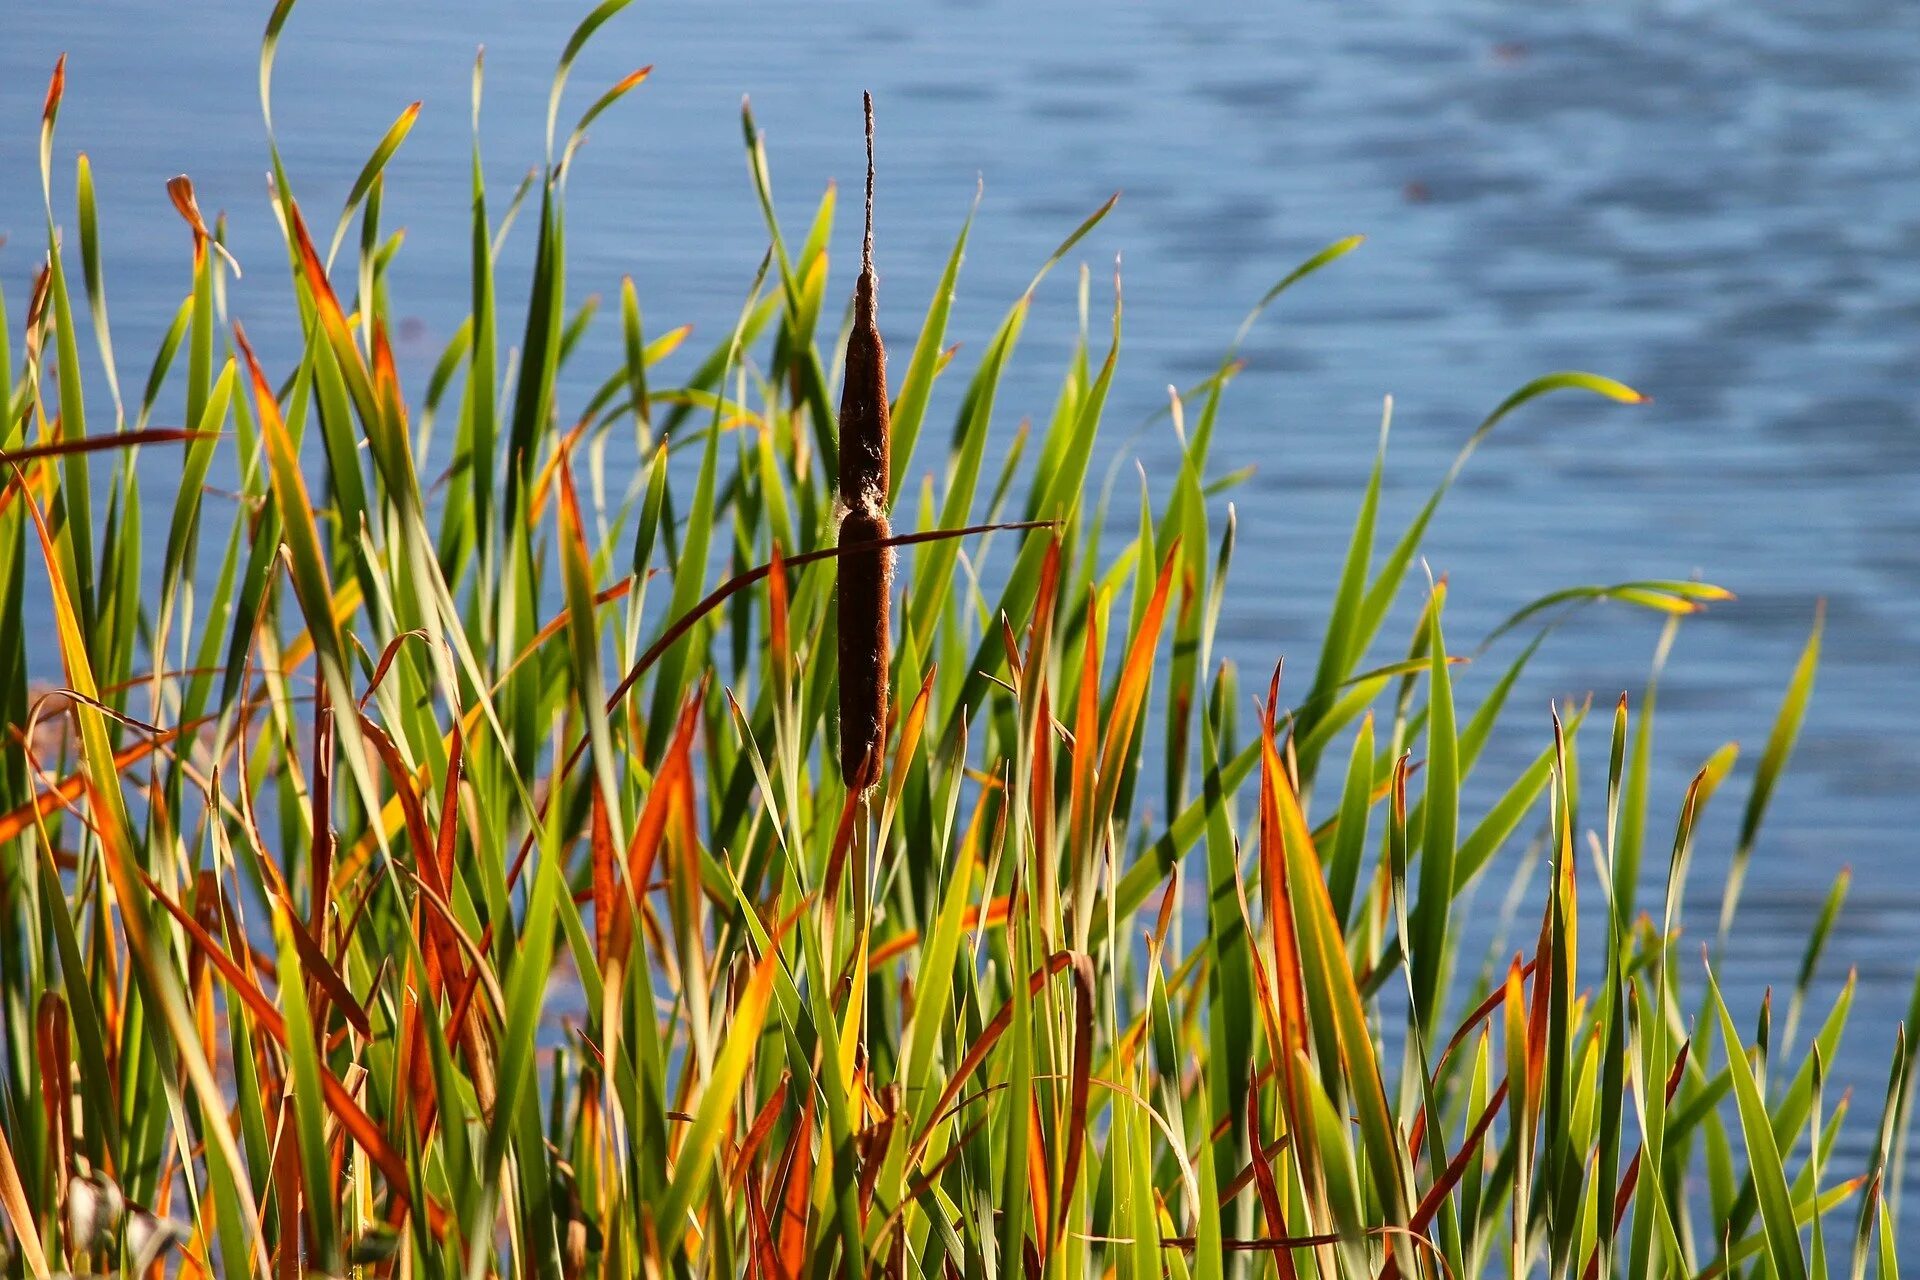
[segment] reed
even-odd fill
[[[8,1276],[777,1277],[1687,1277],[1895,1276],[1913,1077],[1896,1028],[1866,1029],[1892,1061],[1884,1093],[1841,1089],[1834,1072],[1855,989],[1825,959],[1850,886],[1838,876],[1777,1006],[1682,935],[1738,927],[1739,893],[1701,891],[1706,867],[1737,878],[1773,855],[1765,822],[1812,693],[1822,636],[1818,619],[1752,767],[1729,744],[1684,777],[1654,766],[1655,682],[1676,633],[1727,593],[1692,579],[1635,580],[1552,592],[1466,644],[1420,565],[1430,521],[1474,452],[1578,395],[1635,404],[1638,392],[1588,372],[1536,377],[1461,432],[1460,457],[1403,528],[1385,524],[1386,432],[1347,529],[1295,531],[1348,544],[1305,678],[1249,690],[1216,641],[1235,555],[1239,345],[1169,405],[1182,452],[1136,510],[1115,511],[1088,474],[1111,391],[1123,377],[1120,323],[1077,337],[1051,414],[1005,437],[996,397],[1037,293],[1113,202],[1068,234],[995,328],[950,355],[963,224],[889,400],[869,249],[862,255],[839,421],[828,390],[833,189],[799,239],[779,225],[756,123],[742,119],[770,250],[731,327],[702,349],[685,327],[649,330],[630,281],[604,319],[567,273],[564,186],[587,125],[646,82],[645,67],[603,89],[561,134],[574,58],[626,4],[603,0],[568,41],[554,74],[545,162],[529,185],[504,194],[473,147],[470,311],[424,381],[406,387],[393,358],[384,174],[405,160],[414,109],[398,108],[337,214],[303,199],[272,132],[273,62],[296,5],[278,0],[261,41],[269,205],[233,211],[283,228],[299,341],[254,351],[229,303],[225,231],[178,181],[182,296],[144,381],[120,376],[103,297],[110,255],[80,156],[72,208],[53,199],[64,63],[47,97],[39,150],[50,218],[44,263],[21,310],[0,310],[0,1267]],[[1514,691],[1538,652],[1593,607],[1644,613],[1654,674],[1634,696],[1528,708]],[[1345,238],[1281,275],[1240,333],[1359,244]],[[1494,733],[1532,733],[1536,754],[1496,777]],[[498,243],[533,241],[525,289],[499,278]],[[618,325],[617,355],[590,370],[581,332]],[[1489,883],[1512,889],[1512,919],[1486,941]],[[1727,849],[1702,816],[1743,805]]]

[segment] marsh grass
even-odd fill
[[[1808,1004],[1845,878],[1812,929],[1785,1015],[1730,1009],[1679,923],[1706,806],[1744,802],[1720,938],[1815,679],[1817,623],[1743,801],[1718,799],[1735,754],[1717,751],[1689,783],[1652,770],[1653,697],[1566,707],[1514,777],[1484,778],[1483,749],[1552,622],[1599,601],[1679,624],[1725,592],[1683,579],[1575,587],[1520,611],[1475,656],[1499,673],[1475,706],[1456,705],[1445,586],[1415,574],[1428,524],[1473,451],[1512,416],[1544,417],[1562,395],[1641,398],[1610,378],[1550,373],[1497,404],[1404,531],[1379,528],[1384,431],[1309,670],[1245,687],[1214,645],[1234,550],[1233,473],[1215,470],[1239,345],[1172,405],[1184,452],[1132,535],[1106,539],[1088,478],[1122,333],[1081,334],[1051,412],[999,475],[985,467],[998,389],[1037,288],[1112,202],[1064,240],[973,358],[948,348],[963,228],[891,396],[890,450],[861,554],[901,556],[897,610],[877,592],[883,747],[870,787],[847,787],[834,707],[850,571],[839,515],[831,191],[799,242],[784,238],[752,116],[742,120],[770,248],[730,331],[680,379],[658,368],[687,333],[647,333],[631,282],[620,289],[618,362],[582,371],[564,254],[568,167],[588,123],[645,80],[637,70],[557,131],[573,58],[626,0],[605,0],[564,48],[548,109],[547,158],[516,231],[536,245],[523,311],[494,273],[507,222],[474,147],[471,308],[424,387],[402,388],[390,347],[381,177],[412,127],[410,107],[376,147],[324,242],[266,131],[302,342],[268,368],[224,304],[231,263],[184,179],[173,185],[189,288],[143,385],[116,377],[89,173],[77,162],[76,210],[53,207],[57,69],[40,138],[49,255],[0,357],[0,697],[10,733],[0,761],[0,1203],[12,1274],[523,1276],[1338,1276],[1893,1275],[1910,1080],[1897,1034],[1886,1098],[1860,1120],[1827,1079],[1852,998]],[[1462,895],[1533,843],[1546,849],[1543,915],[1517,954],[1475,955]],[[165,450],[184,475],[170,510],[145,504],[137,459]],[[1357,245],[1345,239],[1283,276],[1247,321]],[[202,512],[215,462],[240,479],[230,526]],[[262,41],[262,112],[292,1],[279,0]],[[940,380],[962,383],[944,441],[925,430]],[[1870,1132],[1864,1168],[1835,1167],[1842,1125]],[[1675,831],[1650,825],[1655,798],[1684,797]],[[1411,634],[1387,634],[1403,595],[1418,604]],[[577,472],[635,476],[610,499]],[[163,393],[185,406],[180,424],[151,421]]]

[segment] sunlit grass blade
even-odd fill
[[[1806,1260],[1780,1154],[1765,1101],[1712,971],[1708,969],[1709,997],[1728,1050],[1730,1075],[1766,1235],[1767,1253],[1775,1273],[1787,1280],[1805,1280]]]
[[[1820,657],[1825,619],[1824,605],[1817,611],[1813,628],[1797,662],[1769,738],[1758,763],[1732,857],[1719,922],[1720,938],[1725,939],[1737,909],[1747,867],[1773,791],[1797,740],[1811,694]]]

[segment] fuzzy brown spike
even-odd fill
[[[864,788],[877,782],[885,736],[889,691],[891,548],[871,546],[891,536],[887,518],[857,510],[847,514],[840,528],[839,626],[841,761],[843,779],[849,787]]]
[[[840,437],[839,484],[841,499],[846,508],[884,515],[890,486],[890,418],[887,392],[885,347],[877,326],[876,274],[873,263],[873,208],[872,109],[870,95],[866,98],[868,162],[862,264],[855,291],[853,321],[848,343],[839,420]]]
[[[856,287],[839,416],[839,490],[845,513],[840,529],[839,647],[841,764],[847,786],[864,788],[878,781],[888,706],[889,626],[892,554],[889,548],[850,550],[891,536],[886,510],[890,486],[890,425],[885,348],[876,321],[876,276],[873,264],[873,111],[870,93],[864,96],[867,155],[867,177],[862,264]]]

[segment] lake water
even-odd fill
[[[1249,304],[1292,264],[1336,236],[1366,232],[1365,248],[1293,293],[1252,335],[1215,452],[1221,468],[1257,463],[1258,477],[1237,492],[1242,540],[1222,631],[1228,653],[1258,673],[1283,653],[1307,668],[1375,437],[1382,393],[1397,397],[1388,523],[1404,520],[1483,412],[1533,374],[1570,366],[1618,375],[1656,398],[1639,410],[1553,399],[1512,420],[1476,458],[1436,524],[1426,553],[1453,581],[1448,634],[1463,649],[1515,608],[1558,585],[1699,573],[1741,596],[1684,627],[1664,684],[1652,850],[1662,850],[1687,777],[1725,739],[1750,748],[1700,844],[1694,924],[1710,928],[1732,823],[1818,597],[1828,600],[1828,652],[1799,751],[1763,835],[1729,957],[1747,1022],[1762,979],[1790,986],[1803,936],[1834,873],[1850,863],[1855,887],[1826,962],[1825,993],[1854,964],[1862,983],[1839,1074],[1863,1088],[1849,1163],[1859,1159],[1920,948],[1914,836],[1920,824],[1920,435],[1912,380],[1920,334],[1920,7],[1880,1],[1528,4],[1357,0],[1196,15],[1173,3],[635,7],[608,26],[577,68],[568,119],[625,70],[653,62],[655,77],[598,124],[571,180],[569,289],[577,297],[635,276],[651,329],[692,321],[703,349],[729,327],[765,243],[739,144],[738,100],[748,92],[767,138],[782,214],[797,233],[826,180],[860,177],[859,89],[874,90],[880,117],[879,249],[885,325],[906,342],[981,175],[986,189],[951,330],[970,354],[1063,233],[1117,189],[1121,205],[1081,250],[1103,313],[1114,254],[1124,253],[1127,335],[1106,460],[1166,393],[1209,372]],[[100,190],[107,276],[123,381],[136,383],[186,284],[188,236],[165,202],[164,179],[189,172],[207,210],[227,209],[246,275],[231,304],[270,352],[290,341],[281,244],[268,212],[254,64],[263,4],[7,4],[0,26],[0,269],[18,319],[42,226],[33,147],[45,77],[60,50],[71,54],[57,165],[64,202],[76,148],[90,152]],[[582,4],[304,0],[280,50],[275,124],[307,208],[336,209],[366,153],[402,106],[422,98],[420,122],[389,175],[385,222],[411,230],[394,275],[413,387],[464,308],[468,83],[475,43],[488,47],[487,151],[497,204],[539,153],[547,77]],[[1588,612],[1547,644],[1483,768],[1495,780],[1546,742],[1551,697],[1641,689],[1657,623],[1618,609]],[[1047,285],[1000,400],[1003,426],[1047,413],[1074,325],[1072,263]],[[1157,477],[1176,450],[1165,424],[1126,448]],[[839,261],[849,261],[858,228],[843,218]],[[1490,676],[1462,675],[1471,702]]]

